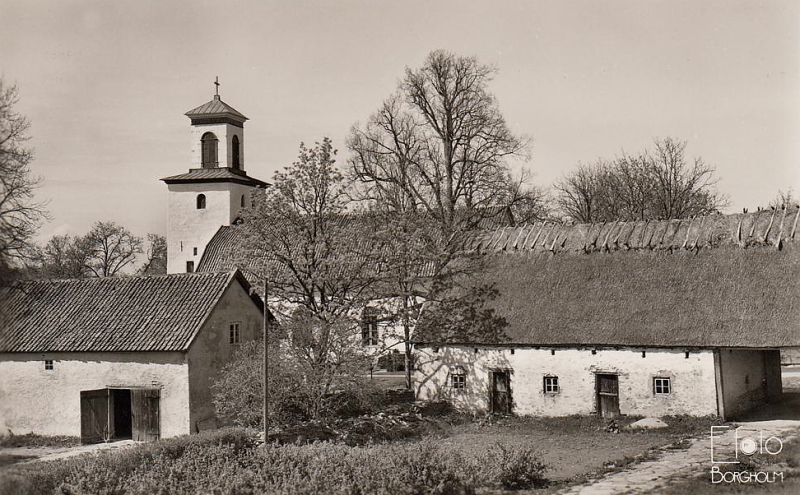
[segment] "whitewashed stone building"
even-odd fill
[[[196,432],[217,425],[209,386],[241,343],[260,337],[264,304],[250,293],[250,285],[239,272],[24,282],[0,293],[0,326],[0,433],[82,436],[84,443],[113,439],[151,440]]]
[[[415,390],[418,400],[448,400],[464,410],[555,416],[577,414],[626,415],[716,415],[727,419],[782,396],[780,351],[800,346],[800,247],[796,240],[799,208],[668,221],[568,225],[546,224],[492,230],[477,239],[475,249],[486,254],[487,264],[472,283],[492,283],[500,295],[490,305],[497,316],[506,319],[501,338],[490,341],[448,333],[447,329],[426,328],[424,317],[415,341]]]

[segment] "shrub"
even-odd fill
[[[499,442],[494,445],[484,454],[479,456],[480,464],[479,468],[486,470],[488,480],[506,489],[521,489],[546,486],[547,481],[544,475],[547,467],[541,460],[539,454],[527,447],[505,446]]]
[[[56,493],[63,495],[102,495],[277,494],[308,495],[322,493],[334,495],[420,495],[425,494],[471,495],[478,488],[523,488],[543,485],[544,466],[530,449],[512,449],[498,446],[482,454],[465,454],[459,447],[440,443],[430,439],[411,443],[380,444],[356,447],[325,442],[306,445],[288,445],[268,444],[255,449],[250,434],[241,430],[227,430],[189,437],[182,437],[112,452],[9,469],[0,482],[0,492],[25,495]]]

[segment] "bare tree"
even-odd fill
[[[570,218],[579,222],[592,222],[600,220],[604,215],[603,184],[607,166],[604,162],[599,161],[593,165],[579,164],[576,170],[559,181],[555,183],[554,188],[557,192],[556,203],[563,213]]]
[[[474,227],[486,216],[498,212],[498,202],[509,195],[499,193],[507,190],[509,182],[506,158],[513,156],[524,156],[528,143],[510,131],[494,97],[487,88],[496,69],[479,63],[475,57],[463,57],[441,50],[430,53],[421,69],[407,69],[398,89],[364,125],[353,126],[347,144],[352,154],[349,163],[351,172],[361,187],[361,199],[378,199],[400,211],[421,210],[432,216],[447,233]]]
[[[146,260],[137,272],[141,275],[154,275],[167,273],[167,245],[165,236],[155,234],[147,234],[148,247],[146,253]]]
[[[78,240],[78,248],[84,251],[85,255],[84,268],[90,276],[99,277],[105,277],[114,276],[121,272],[125,267],[134,263],[138,254],[142,253],[142,239],[130,233],[127,229],[112,222],[97,222],[86,236]]]
[[[790,187],[786,191],[782,190],[779,190],[776,196],[770,201],[768,206],[775,209],[781,209],[785,208],[794,207],[800,204],[800,202],[795,196],[794,190]]]
[[[15,110],[19,100],[17,86],[7,86],[0,78],[0,272],[0,282],[4,282],[9,269],[14,262],[24,258],[31,248],[31,238],[46,215],[43,204],[33,201],[33,192],[40,180],[32,176],[29,166],[33,156],[32,150],[26,146],[30,124],[26,117]]]
[[[593,165],[579,165],[577,169],[556,183],[557,203],[564,215],[576,221],[583,222],[682,218],[694,215],[711,213],[725,206],[726,198],[715,191],[716,180],[714,168],[708,165],[700,158],[695,158],[690,165],[685,156],[686,142],[668,138],[655,140],[654,151],[647,150],[637,155],[624,154],[610,162],[600,160]]]

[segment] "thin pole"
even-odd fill
[[[267,318],[269,314],[269,310],[267,306],[267,292],[269,289],[268,281],[266,276],[264,276],[264,317],[262,321],[264,333],[264,442],[266,443],[269,439],[269,335]]]

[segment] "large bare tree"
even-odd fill
[[[43,205],[33,200],[34,188],[39,184],[39,180],[31,174],[29,166],[33,156],[32,150],[26,146],[30,124],[26,117],[15,110],[19,100],[17,85],[9,86],[0,78],[0,283],[7,281],[7,276],[12,264],[24,258],[32,247],[31,239],[46,215]]]
[[[494,214],[512,198],[516,198],[509,187],[509,171],[506,161],[511,156],[525,156],[528,142],[512,133],[500,111],[496,99],[487,89],[496,69],[480,63],[475,57],[464,57],[438,49],[430,54],[419,69],[407,69],[399,87],[363,125],[355,124],[347,141],[351,155],[349,161],[350,170],[359,185],[362,199],[374,199],[398,211],[424,211],[437,221],[444,231],[449,233],[474,227],[485,217]]]
[[[135,262],[137,255],[142,253],[142,239],[134,235],[124,227],[118,225],[113,222],[97,222],[85,236],[78,240],[78,247],[84,254],[84,270],[89,276],[100,277],[108,277],[117,275],[126,267]]]
[[[726,205],[726,198],[716,192],[715,187],[718,180],[715,175],[715,169],[698,157],[690,161],[685,155],[686,142],[667,137],[655,140],[653,149],[634,155],[625,154],[611,161],[600,160],[592,165],[581,165],[555,184],[556,200],[563,214],[576,221],[590,222],[621,220],[670,219],[710,213],[718,210]]]

